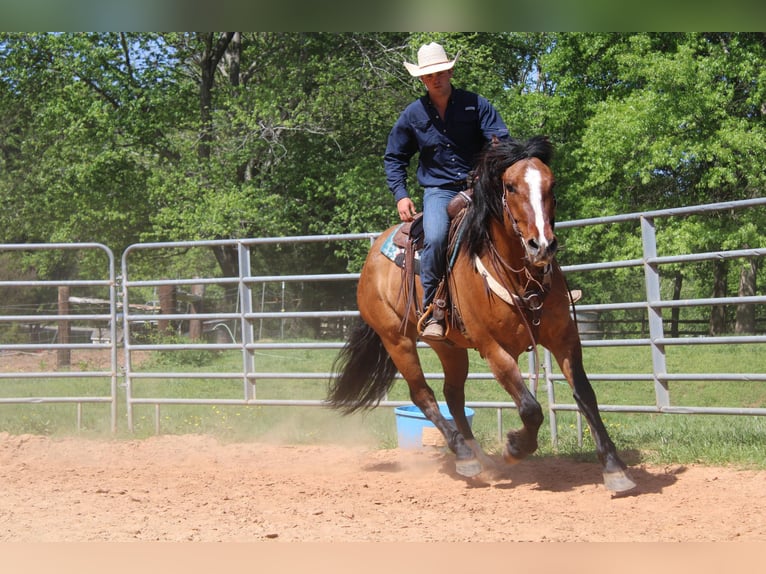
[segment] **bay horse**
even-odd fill
[[[526,385],[517,361],[521,353],[534,350],[538,344],[551,351],[572,389],[576,403],[589,424],[603,472],[605,488],[622,493],[635,487],[600,417],[596,396],[584,369],[577,325],[570,313],[570,292],[555,258],[558,247],[555,229],[554,177],[549,165],[553,150],[548,137],[536,136],[524,142],[511,139],[489,143],[478,158],[473,179],[473,203],[463,211],[459,240],[447,277],[451,307],[445,340],[426,341],[438,356],[444,371],[443,393],[454,423],[444,418],[424,375],[417,350],[417,305],[408,304],[403,294],[403,272],[380,249],[397,225],[380,235],[372,245],[358,280],[357,301],[361,318],[335,360],[327,401],[330,406],[346,414],[375,407],[391,388],[398,370],[407,382],[411,400],[444,436],[447,444],[456,457],[456,473],[471,478],[494,464],[475,440],[465,414],[465,383],[468,372],[468,348],[476,349],[488,364],[495,378],[513,399],[523,426],[508,433],[502,456],[509,463],[517,462],[537,450],[538,431],[544,419],[541,406]],[[413,297],[423,297],[418,279]]]

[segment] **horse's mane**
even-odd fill
[[[508,167],[522,159],[537,158],[548,166],[553,153],[553,147],[547,136],[535,136],[525,141],[520,141],[515,139],[495,140],[487,144],[478,159],[474,171],[473,186],[474,192],[472,208],[466,211],[464,246],[472,256],[481,253],[489,240],[489,218],[502,219],[502,185],[501,176]]]

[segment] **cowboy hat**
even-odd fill
[[[432,43],[423,45],[418,51],[418,63],[417,65],[406,62],[403,64],[412,76],[417,77],[442,71],[451,69],[457,61],[459,53],[453,60],[449,60],[443,47],[433,41]]]

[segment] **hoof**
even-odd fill
[[[456,472],[463,477],[471,478],[476,476],[482,472],[482,466],[478,459],[474,458],[473,459],[463,460],[456,460]]]
[[[470,439],[465,441],[467,445],[472,449],[473,454],[479,461],[481,465],[483,470],[488,470],[496,468],[496,464],[494,460],[488,456],[486,454],[481,447],[478,442],[474,439]]]
[[[614,471],[616,472],[603,473],[605,487],[612,492],[618,493],[627,492],[637,487],[636,483],[630,478],[626,472],[622,471]]]
[[[511,453],[507,445],[503,450],[503,459],[507,464],[512,465],[519,463],[522,459],[522,458]]]

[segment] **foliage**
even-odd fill
[[[5,208],[0,216],[0,242],[101,242],[119,255],[129,244],[140,242],[379,231],[395,222],[395,209],[386,186],[381,162],[389,129],[404,106],[423,92],[421,83],[406,73],[401,61],[413,61],[422,42],[441,41],[449,54],[459,54],[454,84],[481,93],[493,102],[516,137],[547,133],[555,143],[559,220],[761,196],[766,182],[762,164],[765,156],[766,36],[762,33],[282,33],[4,33],[0,34],[0,194]],[[752,210],[727,223],[711,218],[679,223],[668,246],[679,251],[760,246],[763,210]],[[636,240],[616,241],[617,231],[605,228],[567,234],[566,262],[636,257]],[[340,269],[358,271],[365,253],[348,245],[330,253],[308,244],[304,250]],[[62,275],[65,268],[94,264],[47,254],[34,255],[31,264],[46,276]],[[254,262],[258,268],[295,272],[300,254],[280,253]],[[229,249],[215,251],[222,275],[234,275],[237,261]],[[594,299],[616,300],[615,288],[608,281],[587,286]]]

